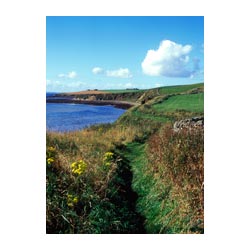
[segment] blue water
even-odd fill
[[[46,92],[46,97],[50,97],[53,96],[57,94],[57,92]]]
[[[117,120],[126,110],[116,108],[112,106],[99,106],[80,104],[56,103],[46,103],[46,124],[47,130],[52,131],[64,132],[69,131],[80,130],[94,124],[105,123],[111,123]]]

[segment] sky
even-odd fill
[[[204,82],[204,16],[168,17],[164,16],[62,16],[46,16],[46,92],[62,92],[79,91],[89,89],[118,89],[135,88],[144,89],[165,86],[188,84]]]

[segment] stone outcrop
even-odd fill
[[[175,132],[177,132],[182,129],[191,129],[199,127],[202,128],[204,127],[204,117],[193,117],[191,118],[190,118],[178,121],[175,122],[173,128]]]

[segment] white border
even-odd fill
[[[128,249],[140,248],[153,249],[159,247],[174,249],[243,249],[248,245],[249,206],[247,202],[249,195],[249,175],[245,172],[249,166],[249,136],[247,119],[249,114],[248,93],[247,89],[249,65],[248,60],[249,33],[247,23],[249,24],[246,1],[230,2],[218,1],[210,4],[203,1],[117,1],[39,1],[7,1],[1,4],[1,65],[2,79],[1,105],[2,109],[1,136],[1,165],[2,169],[1,178],[1,244],[9,249],[23,248],[28,249],[71,249],[75,248]],[[45,97],[46,67],[45,63],[46,49],[45,45],[46,33],[45,20],[48,15],[194,15],[205,16],[205,158],[205,235],[45,235],[45,172],[44,167],[45,145]]]

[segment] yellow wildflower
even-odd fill
[[[75,203],[75,205],[78,201],[78,197],[74,197],[73,199],[73,203]]]
[[[106,152],[104,155],[103,161],[104,165],[108,167],[112,165],[111,164],[113,160],[114,153],[110,152]]]
[[[108,160],[112,160],[113,158],[114,153],[110,152],[106,152],[104,156],[104,161]]]
[[[72,168],[75,168],[77,163],[75,162],[74,161],[71,165]]]
[[[78,160],[80,161],[74,162],[72,163],[71,166],[72,173],[80,175],[84,172],[87,166],[87,164],[82,160]]]
[[[79,200],[77,196],[73,196],[72,194],[68,194],[67,197],[67,205],[70,207],[74,207],[74,205],[78,203]]]
[[[55,161],[54,160],[52,157],[51,157],[47,159],[47,163],[50,164]]]
[[[55,148],[51,146],[51,147],[48,148],[48,151],[53,151],[51,152],[55,151]]]

